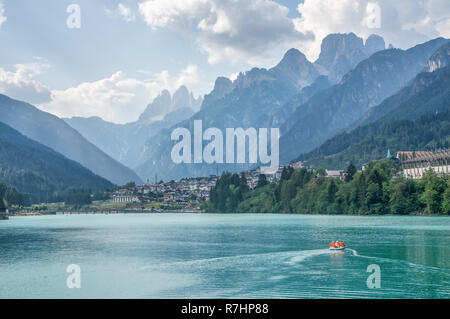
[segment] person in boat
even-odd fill
[[[336,248],[336,246],[335,242],[331,242],[330,245],[331,248]]]

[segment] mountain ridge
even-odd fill
[[[305,161],[307,165],[321,165],[331,169],[340,169],[351,163],[360,166],[364,163],[382,158],[389,148],[392,152],[410,150],[423,150],[441,148],[448,148],[450,144],[450,65],[431,72],[420,72],[411,83],[376,107],[380,110],[376,117],[369,118],[356,128],[337,135],[325,142],[319,147],[308,153],[302,155],[296,160]],[[421,85],[420,91],[416,88]]]
[[[105,179],[95,174],[77,162],[73,161],[58,153],[50,148],[28,138],[1,121],[0,123],[0,182],[10,185],[16,188],[25,196],[27,201],[32,203],[49,202],[49,200],[57,201],[61,201],[66,191],[73,188],[82,189],[89,189],[95,192],[107,190],[115,186]]]
[[[1,121],[29,138],[38,142],[62,154],[66,157],[79,163],[96,174],[105,178],[116,184],[124,184],[131,181],[138,183],[142,183],[141,179],[131,170],[110,157],[99,149],[61,119],[49,113],[42,111],[30,104],[12,99],[4,95],[0,95],[0,115]]]

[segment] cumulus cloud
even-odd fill
[[[200,49],[207,53],[209,63],[214,63],[224,60],[228,60],[233,62],[245,60],[251,64],[259,64],[263,61],[270,58],[274,48],[288,43],[312,39],[312,32],[305,33],[296,29],[293,20],[288,17],[289,9],[271,0],[147,0],[139,3],[139,11],[148,25],[155,30],[164,27],[170,27],[179,30],[191,30],[195,32]]]
[[[13,98],[26,101],[32,103],[39,103],[48,102],[50,99],[50,90],[44,85],[35,79],[36,76],[41,74],[45,69],[49,68],[48,64],[43,63],[18,64],[14,65],[12,70],[10,71],[0,68],[0,93],[7,95]]]
[[[108,121],[119,123],[125,123],[135,121],[144,110],[147,105],[164,89],[168,89],[173,92],[178,86],[194,84],[198,81],[198,68],[192,65],[181,71],[178,76],[171,76],[167,70],[154,75],[151,79],[144,81],[129,77],[122,71],[117,72],[108,78],[103,79],[93,82],[85,82],[75,87],[64,90],[53,90],[51,93],[51,102],[39,105],[41,109],[61,117],[66,117],[79,116],[84,117],[99,116]]]
[[[5,15],[5,11],[4,6],[0,1],[0,29],[2,25],[2,24],[7,21],[7,19]]]
[[[114,10],[113,10],[106,8],[105,7],[105,12],[111,17],[119,17],[122,19],[127,22],[134,22],[136,17],[132,9],[128,7],[121,3],[120,2]]]
[[[450,2],[446,0],[423,0],[419,1],[401,0],[392,1],[388,0],[305,0],[304,3],[300,3],[297,8],[302,17],[295,20],[296,28],[301,32],[312,31],[315,35],[315,41],[306,43],[300,41],[297,46],[311,59],[317,58],[320,52],[320,45],[323,38],[330,33],[344,33],[353,32],[366,38],[373,33],[383,36],[388,43],[392,43],[395,47],[406,48],[439,36],[450,37]]]

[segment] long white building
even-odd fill
[[[139,198],[137,196],[127,195],[122,195],[124,196],[117,195],[119,196],[114,196],[114,198],[113,198],[115,203],[128,203],[139,202]]]
[[[450,161],[450,149],[431,152],[424,152],[420,151],[412,152],[398,152],[397,157],[401,162],[404,176],[407,178],[419,179],[422,178],[427,171],[432,170],[440,176],[444,175],[448,175],[450,172],[449,159]]]

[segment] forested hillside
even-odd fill
[[[2,183],[0,183],[0,212],[4,212],[8,206],[13,205],[21,205],[24,203],[24,199],[22,194],[21,194],[14,188]]]
[[[101,191],[115,186],[112,183],[96,175],[76,162],[70,160],[49,148],[25,137],[15,130],[5,124],[0,122],[0,182],[13,186],[23,194],[25,203],[37,203],[64,200],[67,192],[76,189],[89,189],[93,191]]]

